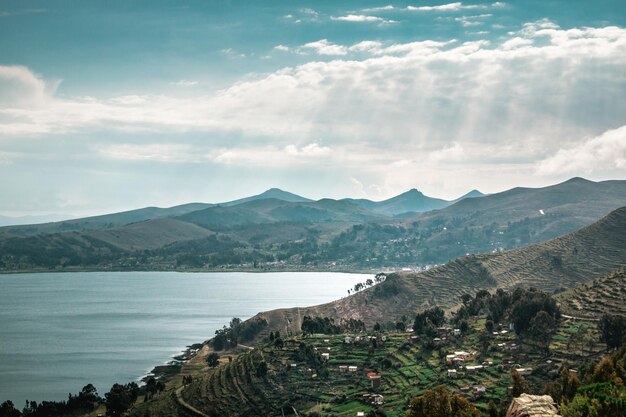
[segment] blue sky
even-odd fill
[[[314,198],[351,196],[383,199],[414,187],[436,197],[453,198],[475,187],[489,193],[520,185],[542,186],[578,175],[593,179],[626,178],[626,4],[622,1],[425,1],[400,2],[378,1],[12,1],[0,0],[0,203],[0,214],[15,215],[49,213],[94,214],[151,205],[168,206],[193,201],[217,202],[256,193],[275,186]]]

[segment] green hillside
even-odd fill
[[[397,274],[390,275],[385,282],[340,300],[314,307],[283,309],[258,314],[270,324],[266,331],[277,330],[287,333],[297,333],[305,315],[333,317],[337,320],[352,318],[360,319],[370,326],[376,322],[392,320],[435,305],[449,307],[455,305],[462,294],[472,294],[481,289],[512,288],[517,286],[534,287],[550,292],[572,287],[579,283],[591,280],[626,265],[626,206],[614,211],[596,223],[564,236],[538,244],[501,253],[466,256],[421,273]]]
[[[448,207],[413,216],[392,218],[371,208],[345,200],[293,201],[265,197],[272,195],[296,200],[301,198],[278,190],[252,197],[246,202],[206,207],[194,204],[165,209],[147,209],[52,224],[0,228],[0,271],[77,269],[204,270],[224,269],[237,270],[262,270],[275,269],[377,271],[408,267],[412,269],[441,264],[468,254],[494,253],[525,246],[557,237],[592,223],[616,208],[626,205],[626,181],[593,182],[581,179],[573,179],[557,185],[536,189],[518,188],[492,195],[464,199]],[[418,195],[417,191],[387,201],[401,206],[406,195]]]

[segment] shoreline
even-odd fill
[[[189,345],[183,350],[175,356],[171,356],[169,360],[163,364],[154,366],[151,370],[136,379],[138,382],[145,383],[150,377],[167,382],[173,377],[182,371],[182,367],[197,355],[201,351],[203,347],[207,345],[211,339],[206,340],[206,341]]]
[[[195,269],[185,268],[163,269],[138,269],[116,268],[103,269],[101,268],[77,267],[75,268],[52,269],[40,268],[35,268],[15,270],[0,270],[0,275],[19,274],[60,273],[75,273],[110,272],[114,273],[121,272],[166,272],[189,273],[256,273],[260,274],[267,273],[292,272],[302,272],[321,273],[326,272],[343,273],[366,274],[375,274],[379,272],[392,272],[400,270],[401,268],[392,268],[386,267],[365,269],[359,268],[344,267],[340,268],[301,268],[295,267],[291,268],[270,268],[266,269],[254,268],[215,268],[207,269],[199,268]]]

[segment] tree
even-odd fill
[[[560,414],[564,417],[600,417],[599,411],[600,407],[600,402],[596,399],[591,399],[582,395],[577,395],[568,403],[562,403],[559,408]]]
[[[450,395],[446,386],[439,386],[434,390],[428,390],[421,396],[415,397],[411,400],[410,407],[406,414],[407,417],[460,417],[479,416],[480,412],[467,400],[457,395]]]
[[[381,327],[380,323],[376,322],[374,326],[373,325],[373,330],[377,332],[380,332],[382,329],[382,325]]]
[[[208,355],[207,356],[205,360],[208,366],[212,368],[214,368],[219,365],[219,356],[217,353],[213,352]]]
[[[274,341],[274,347],[278,349],[282,349],[284,346],[284,342],[282,338],[280,337],[276,337]]]
[[[0,417],[19,417],[22,415],[20,411],[16,409],[15,408],[13,402],[9,400],[7,400],[0,405]]]
[[[544,310],[540,310],[531,320],[529,330],[531,337],[547,352],[549,352],[549,346],[552,334],[556,326],[556,322],[554,318]]]
[[[529,387],[526,381],[519,373],[516,369],[511,369],[512,387],[512,397],[519,397],[523,393],[529,393]]]
[[[592,378],[593,382],[599,383],[608,382],[617,382],[618,378],[614,364],[610,357],[604,357],[599,363],[596,367],[593,373]]]
[[[441,326],[445,321],[445,312],[440,307],[435,307],[430,309],[416,315],[413,328],[414,333],[419,334],[425,334],[430,335],[434,332],[436,327]]]
[[[124,385],[118,384],[114,384],[109,392],[105,394],[105,403],[107,411],[107,416],[114,417],[121,416],[133,405],[137,398],[139,388],[135,381]]]
[[[148,399],[152,397],[157,391],[157,382],[155,378],[154,377],[150,377],[146,382],[145,391],[146,389],[146,399]]]
[[[260,378],[265,378],[265,377],[267,374],[268,370],[268,366],[266,362],[264,361],[263,361],[259,363],[256,368],[256,376]]]
[[[620,347],[622,345],[626,343],[626,317],[604,314],[599,323],[599,326],[601,334],[601,341],[606,343],[608,349]]]
[[[485,325],[485,329],[490,333],[492,333],[494,330],[494,322],[491,320],[486,320]]]

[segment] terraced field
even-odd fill
[[[184,387],[182,394],[185,401],[209,416],[246,415],[278,416],[285,415],[305,415],[313,411],[340,416],[355,416],[357,411],[369,411],[372,407],[363,396],[369,394],[380,394],[385,398],[382,407],[389,416],[402,417],[411,398],[444,383],[450,390],[464,394],[479,407],[485,410],[489,401],[508,405],[507,387],[511,384],[510,367],[516,366],[534,369],[525,377],[535,392],[540,392],[545,382],[566,362],[571,366],[587,361],[589,356],[602,351],[603,346],[586,347],[577,355],[578,348],[571,343],[576,340],[579,326],[592,324],[580,321],[563,320],[553,339],[550,356],[539,354],[531,345],[522,345],[522,351],[511,352],[498,348],[498,344],[510,342],[521,343],[512,332],[491,336],[484,354],[476,354],[466,364],[490,363],[486,368],[471,374],[459,368],[457,378],[447,377],[447,371],[455,366],[445,364],[445,355],[455,351],[477,352],[484,329],[484,319],[469,320],[470,330],[460,337],[452,337],[440,347],[429,349],[423,347],[422,339],[413,339],[411,333],[368,333],[378,338],[376,344],[368,340],[367,334],[297,336],[286,339],[284,347],[276,348],[267,343],[260,344],[253,350],[243,353],[213,370],[204,369],[194,375],[194,382]],[[173,415],[190,415],[175,400],[170,392],[149,403],[138,405],[133,411],[132,417]],[[314,347],[317,353],[329,353],[331,358],[316,367],[300,355],[302,343]],[[382,373],[382,385],[373,389],[366,375],[370,371]],[[482,397],[474,398],[470,388],[480,385],[487,389]],[[266,376],[257,375],[257,369],[262,362],[268,365]],[[155,403],[160,403],[166,413],[161,413]],[[352,372],[343,367],[356,366],[356,371]],[[346,336],[353,338],[346,344]],[[590,335],[596,338],[597,332]]]
[[[560,302],[561,308],[565,314],[576,317],[581,317],[599,319],[604,313],[626,316],[626,266],[616,271],[587,283],[579,284],[574,288],[556,296]]]
[[[462,294],[473,294],[480,289],[513,288],[517,286],[536,287],[549,292],[571,288],[580,283],[590,281],[626,265],[626,206],[614,211],[599,221],[577,231],[552,240],[502,253],[466,256],[423,273],[390,275],[384,283],[337,301],[313,307],[275,310],[257,315],[270,323],[261,337],[266,336],[270,331],[279,330],[284,334],[295,334],[299,331],[304,315],[333,317],[337,320],[352,318],[360,319],[370,326],[377,322],[384,322],[397,319],[403,315],[411,316],[417,311],[436,305],[446,307],[454,306]]]

